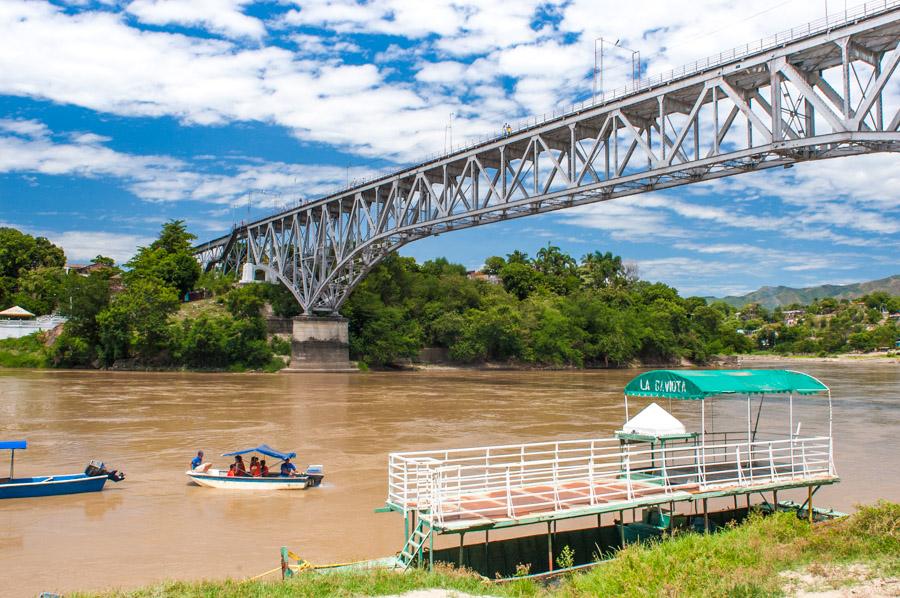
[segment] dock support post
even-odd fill
[[[709,532],[708,503],[708,499],[704,497],[703,502],[704,528],[704,532],[707,533]]]
[[[751,504],[750,493],[748,493],[745,495],[746,499],[746,505],[749,515],[749,512],[751,508]]]
[[[778,508],[778,492],[777,490],[773,490],[773,507],[774,505],[776,512]]]
[[[738,501],[736,493],[733,497],[734,510],[737,511],[738,507]]]
[[[808,497],[807,501],[808,519],[809,523],[812,524],[814,520],[813,511],[812,497],[813,495],[812,486],[808,486]]]
[[[464,552],[464,538],[465,532],[460,532],[460,540],[458,558],[458,568],[463,568]]]
[[[548,548],[548,571],[553,571],[553,535],[551,531],[552,527],[552,522],[548,521],[547,524]]]
[[[620,509],[619,514],[620,536],[621,548],[624,548],[626,544],[625,538],[624,523],[624,511]]]
[[[486,529],[485,532],[484,555],[485,563],[484,574],[486,577],[490,577],[490,571],[488,551],[489,545],[489,530]]]
[[[429,521],[429,571],[433,571],[433,567],[434,561],[433,562],[434,550],[434,535],[432,525]]]
[[[670,506],[669,525],[668,525],[670,534],[674,530],[675,507],[675,501],[670,502]]]

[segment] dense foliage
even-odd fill
[[[747,305],[733,316],[740,321],[743,333],[753,339],[755,349],[780,353],[825,354],[856,351],[861,352],[893,349],[900,336],[897,314],[900,310],[900,297],[878,291],[854,300],[826,298],[814,301],[808,306],[796,304],[770,311],[756,304]]]
[[[609,252],[587,254],[579,261],[550,245],[531,257],[521,252],[487,258],[483,272],[470,279],[463,267],[440,259],[418,264],[412,259],[392,255],[373,270],[352,295],[342,312],[350,318],[352,356],[372,365],[384,364],[415,356],[422,347],[446,347],[452,360],[465,363],[490,361],[553,366],[620,366],[634,361],[663,362],[684,358],[701,364],[714,355],[763,351],[790,353],[831,353],[892,348],[899,333],[895,315],[900,309],[900,298],[876,292],[854,301],[827,299],[811,304],[796,322],[779,309],[770,312],[753,303],[738,310],[720,301],[709,304],[701,297],[682,298],[673,287],[639,280],[636,269]]]
[[[752,340],[735,332],[739,326],[725,305],[708,306],[701,298],[682,299],[672,287],[639,280],[634,269],[610,253],[597,252],[584,256],[580,262],[550,245],[531,258],[518,250],[506,257],[488,257],[482,278],[469,279],[464,268],[441,259],[418,264],[412,259],[392,255],[370,273],[353,294],[342,312],[350,318],[352,352],[356,358],[375,365],[414,356],[422,346],[445,347],[453,360],[466,363],[496,361],[555,366],[625,365],[633,360],[666,361],[682,357],[703,362],[711,355],[752,350]]]
[[[86,275],[68,275],[62,283],[60,311],[70,319],[52,349],[53,364],[64,367],[109,366],[126,361],[137,367],[186,367],[198,369],[273,368],[273,346],[268,341],[262,309],[267,297],[276,293],[265,284],[233,289],[233,278],[210,273],[201,275],[199,266],[190,253],[190,241],[195,237],[186,232],[183,221],[172,221],[163,225],[159,238],[147,247],[139,248],[138,253],[127,265],[130,269],[123,273],[108,260],[94,260],[100,266]],[[226,306],[225,314],[202,314],[195,318],[173,320],[185,294],[200,284]],[[114,289],[115,279],[123,279],[122,289]]]
[[[0,306],[0,310],[14,305],[18,305],[38,315],[50,314],[56,307],[65,264],[65,258],[63,250],[43,237],[34,237],[11,228],[0,228]]]

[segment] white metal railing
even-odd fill
[[[832,476],[831,440],[828,436],[776,439],[723,441],[710,434],[703,444],[697,438],[668,443],[663,447],[650,448],[647,444],[621,445],[617,438],[579,440],[391,454],[389,458],[389,502],[401,508],[425,511],[440,525],[449,519],[461,520],[514,518],[534,513],[627,502],[645,498],[664,498],[681,491],[693,492],[725,487],[750,487],[783,482],[801,481]]]

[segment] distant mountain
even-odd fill
[[[786,306],[794,303],[809,304],[815,299],[830,297],[837,299],[853,299],[877,291],[882,291],[895,295],[900,295],[900,275],[895,275],[882,279],[845,285],[825,285],[803,288],[794,288],[783,286],[770,287],[766,286],[745,295],[720,298],[707,297],[707,302],[723,301],[736,307],[741,307],[749,303],[757,303],[770,309],[779,306]]]

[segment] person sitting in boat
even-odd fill
[[[290,462],[290,458],[286,458],[282,463],[280,469],[280,475],[283,477],[296,477],[296,466]]]
[[[249,470],[250,477],[260,477],[261,473],[259,461],[258,457],[254,456],[251,459]]]
[[[269,469],[266,463],[265,459],[261,459],[259,463],[260,469],[260,477],[265,477],[269,476]]]
[[[243,459],[241,455],[237,455],[235,458],[235,463],[233,464],[235,469],[235,476],[239,477],[243,477],[248,475],[246,469]]]
[[[234,463],[229,466],[229,470],[227,474],[227,477],[235,477],[235,465]]]
[[[195,469],[201,465],[203,461],[204,453],[201,449],[197,454],[191,461],[191,470]]]

